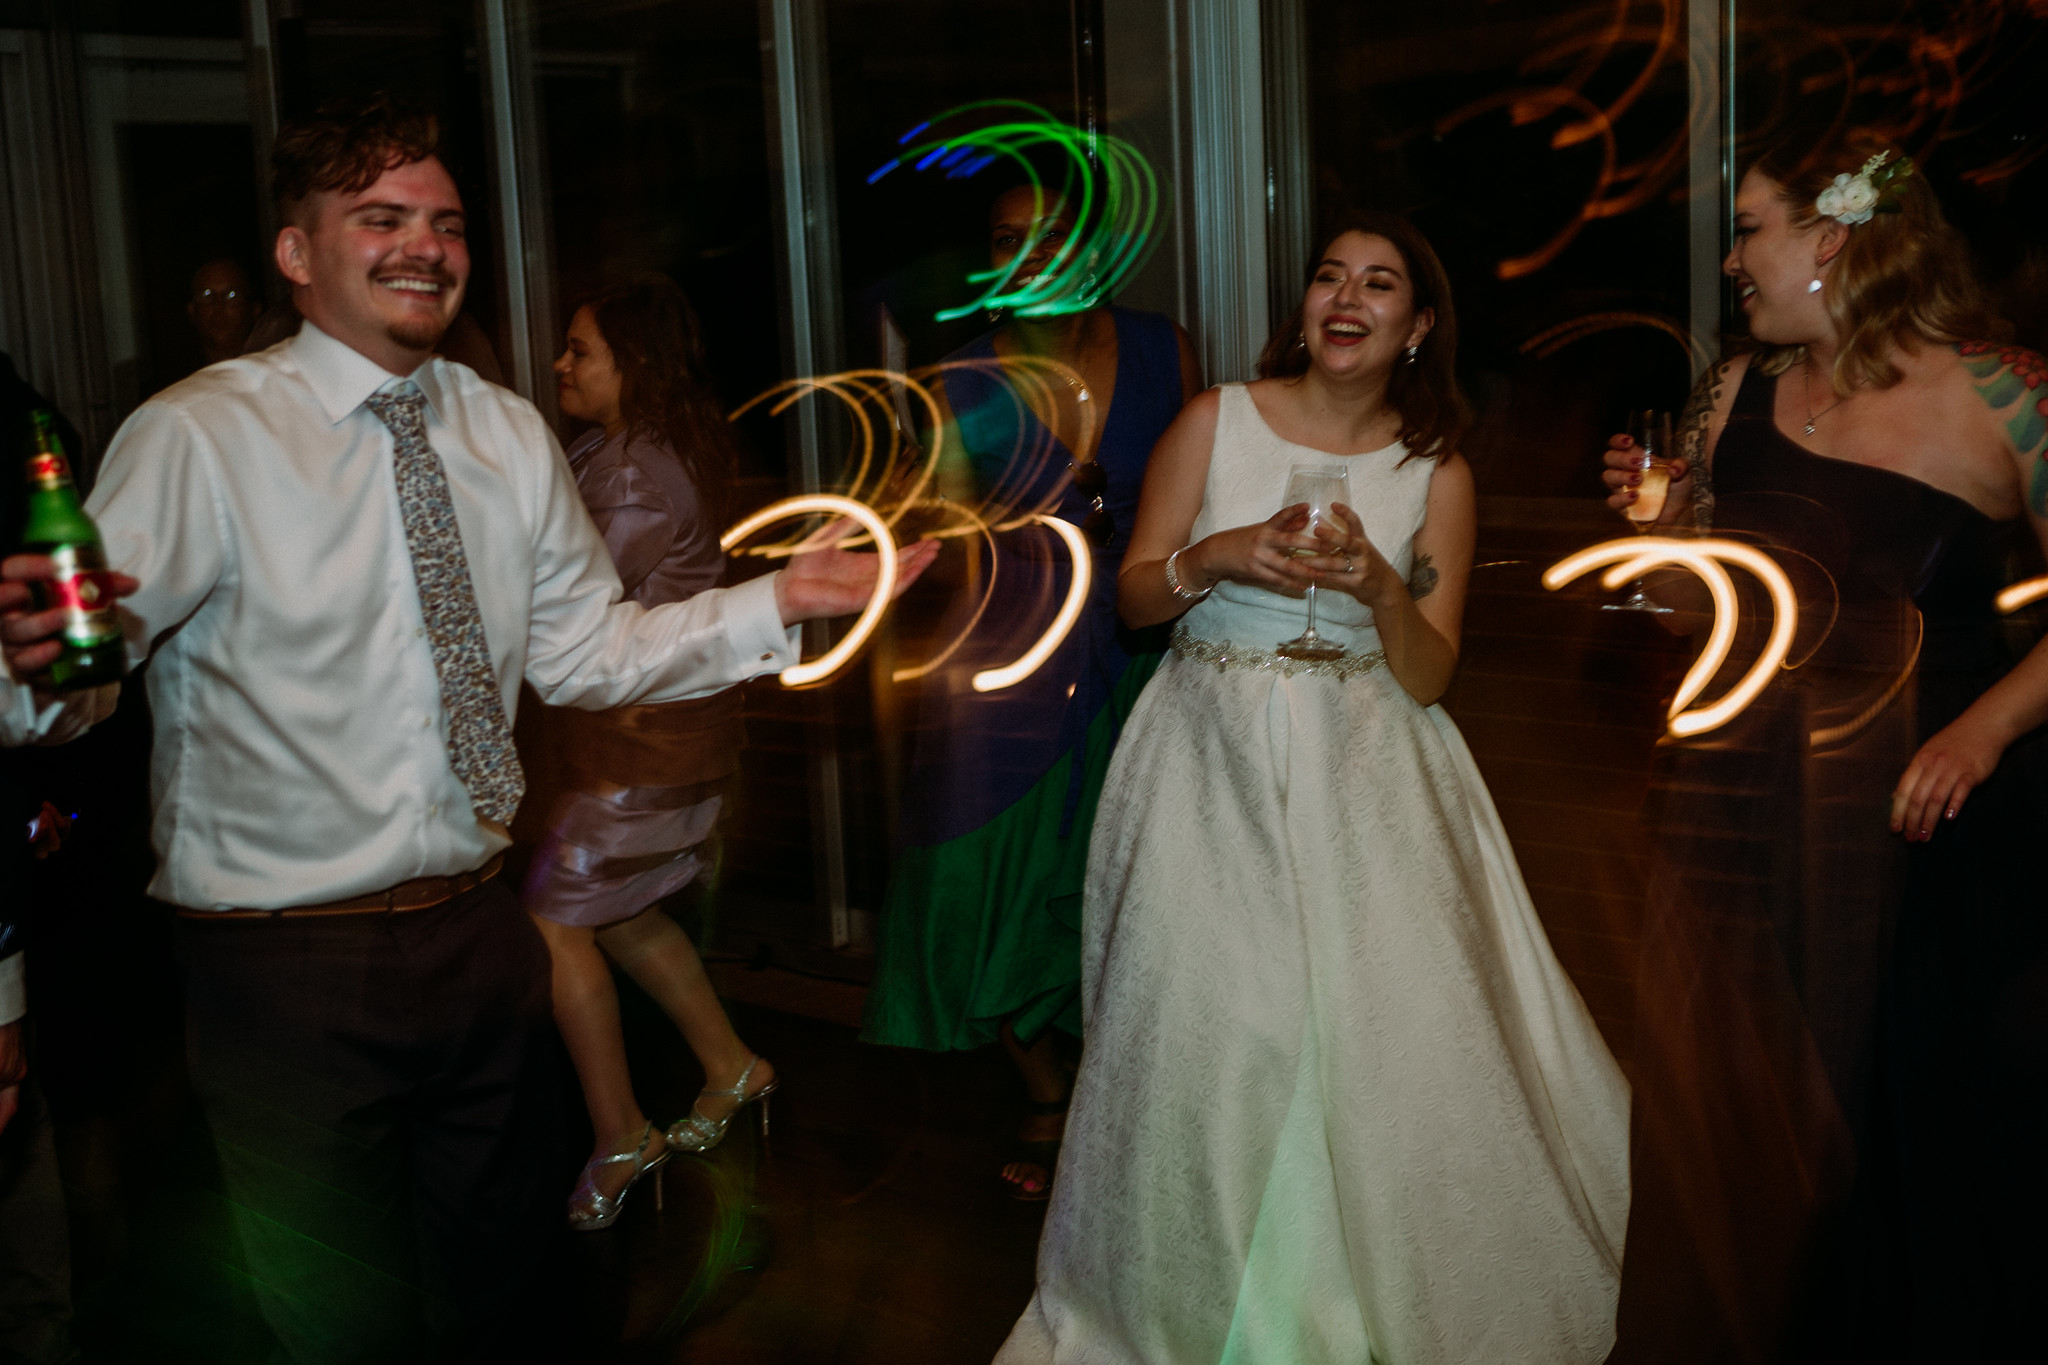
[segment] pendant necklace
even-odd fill
[[[1838,397],[1834,402],[1815,413],[1811,400],[1811,362],[1810,357],[1802,366],[1802,389],[1808,409],[1808,417],[1803,427],[1804,434],[1809,437],[1814,435],[1818,418],[1825,415],[1854,394]]]

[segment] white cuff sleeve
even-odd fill
[[[0,960],[0,1026],[15,1022],[27,1013],[27,1005],[25,978],[25,953],[16,952]]]
[[[35,691],[29,685],[14,680],[11,673],[0,671],[0,747],[60,743],[72,739],[113,713],[119,697],[119,683],[113,683],[85,692],[55,697]]]
[[[729,639],[738,658],[755,665],[754,673],[777,671],[800,663],[801,626],[783,626],[775,597],[775,584],[780,570],[745,581],[727,590],[726,620]]]

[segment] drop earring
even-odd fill
[[[1413,364],[1417,362],[1419,351],[1419,345],[1414,345],[1407,348],[1407,358],[1406,363]]]
[[[1815,294],[1821,292],[1823,285],[1821,279],[1815,277],[1810,282],[1807,288],[1808,294]]]

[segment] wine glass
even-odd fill
[[[1331,507],[1336,502],[1350,503],[1347,466],[1295,465],[1291,468],[1282,506],[1307,503],[1310,520],[1302,533],[1314,536],[1319,526],[1344,534],[1348,532]],[[1321,638],[1315,627],[1316,587],[1312,580],[1306,589],[1307,627],[1301,636],[1278,645],[1277,652],[1284,657],[1307,661],[1335,660],[1347,652],[1342,644]],[[1325,553],[1315,549],[1290,549],[1291,556],[1303,558]]]
[[[1665,506],[1669,486],[1672,422],[1670,413],[1656,410],[1631,410],[1628,420],[1628,433],[1635,443],[1637,471],[1641,481],[1635,488],[1636,498],[1622,510],[1634,531],[1641,534],[1652,531]],[[1645,596],[1642,579],[1637,579],[1630,596],[1621,602],[1605,604],[1601,609],[1667,613],[1673,610]]]

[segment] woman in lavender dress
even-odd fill
[[[716,1144],[740,1107],[765,1098],[776,1088],[775,1070],[737,1038],[689,940],[656,903],[694,881],[705,869],[699,850],[717,825],[742,741],[736,689],[706,698],[593,712],[550,711],[566,773],[528,877],[524,900],[552,950],[555,1016],[581,1080],[594,1134],[594,1150],[569,1203],[569,1223],[580,1231],[611,1226],[631,1185],[677,1150],[703,1151]],[[578,487],[617,567],[626,596],[649,607],[685,599],[721,581],[720,508],[733,459],[729,425],[704,381],[697,324],[686,298],[672,282],[658,277],[604,292],[576,311],[557,370],[562,413],[597,425],[567,450]],[[671,1017],[705,1070],[707,1086],[689,1114],[663,1132],[646,1118],[633,1094],[608,957],[629,973]]]

